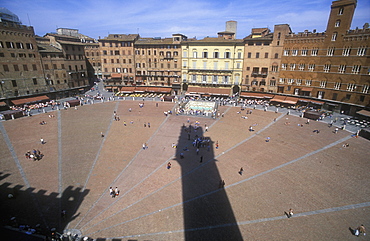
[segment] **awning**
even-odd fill
[[[368,117],[370,117],[370,111],[365,110],[361,110],[355,113],[361,115]]]
[[[15,105],[20,105],[34,103],[45,101],[49,100],[49,96],[48,98],[45,94],[44,96],[40,96],[28,98],[19,99],[15,100],[11,100],[11,102]]]
[[[314,89],[313,88],[307,87],[303,87],[301,90],[301,91],[310,92]]]
[[[273,98],[273,95],[272,94],[258,93],[245,92],[241,92],[240,96],[242,97],[253,98]]]
[[[121,88],[120,92],[125,93],[133,93],[135,88],[136,87],[127,86],[129,87],[121,87]]]
[[[274,99],[269,100],[272,102],[283,102],[285,100],[286,96],[275,95],[273,98]]]
[[[134,92],[137,93],[141,93],[146,92],[148,87],[135,87]]]
[[[121,78],[122,75],[119,73],[112,73],[111,76],[111,78]]]
[[[286,98],[283,102],[283,103],[292,104],[296,104],[298,102],[298,98],[292,97],[286,97]]]
[[[171,92],[171,88],[159,88],[159,92],[164,93],[170,93]]]
[[[0,106],[6,106],[7,104],[5,102],[1,101],[0,102]]]

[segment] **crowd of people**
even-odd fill
[[[44,156],[41,152],[40,150],[33,149],[33,151],[28,151],[25,153],[25,157],[28,159],[35,160],[33,161],[38,161],[42,159]]]

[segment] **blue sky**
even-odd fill
[[[80,33],[96,38],[103,38],[110,34],[134,34],[139,33],[141,37],[171,37],[173,33],[182,33],[189,37],[196,37],[200,39],[207,36],[216,36],[217,32],[224,31],[226,21],[233,20],[238,22],[237,31],[237,38],[242,38],[250,34],[252,28],[269,27],[272,31],[275,24],[289,24],[293,32],[301,32],[306,29],[311,31],[315,29],[319,32],[325,31],[332,1],[328,0],[217,0],[90,0],[1,0],[0,7],[6,8],[18,16],[23,24],[33,26],[37,35],[42,36],[49,32],[55,32],[57,27],[79,29]],[[362,27],[365,22],[370,22],[370,0],[358,0],[356,9],[351,28]]]

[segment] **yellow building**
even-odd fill
[[[223,37],[213,38],[207,37],[200,40],[189,39],[181,43],[182,51],[182,91],[203,95],[223,95],[228,96],[235,93],[239,93],[242,76],[244,49],[244,45],[243,40],[231,39],[224,39]]]

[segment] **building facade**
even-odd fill
[[[115,91],[119,90],[121,86],[136,86],[135,75],[135,66],[134,45],[135,41],[139,38],[139,34],[110,34],[105,38],[99,40],[100,56],[101,54],[102,75],[106,82],[108,89]]]
[[[277,92],[276,80],[278,79],[279,69],[285,36],[291,32],[289,25],[285,24],[275,25],[273,34],[268,28],[256,28],[252,29],[252,33],[248,36],[244,38],[245,45],[244,56],[242,91],[265,92],[273,93]]]
[[[45,62],[44,65],[45,70],[56,67],[67,71],[66,81],[71,94],[76,94],[80,91],[82,91],[89,86],[89,82],[87,72],[87,66],[84,49],[85,49],[85,45],[78,36],[72,35],[67,35],[56,33],[49,33],[43,37],[50,39],[50,45],[62,51],[64,62],[61,66],[56,65],[50,66]]]
[[[278,84],[278,92],[282,94],[298,97],[302,96],[325,101],[325,108],[342,112],[348,114],[353,114],[358,110],[364,107],[370,107],[370,96],[369,92],[370,80],[370,60],[368,57],[368,50],[370,43],[370,31],[368,23],[361,29],[350,30],[350,28],[357,2],[356,0],[343,0],[341,1],[333,1],[328,22],[326,31],[322,33],[311,32],[307,31],[301,33],[287,35],[284,43],[284,47]]]
[[[172,38],[140,38],[135,43],[135,57],[136,81],[138,84],[152,86],[163,86],[172,87],[175,85],[179,86],[180,82],[181,64],[181,41],[186,40],[186,36],[179,34],[174,34]]]
[[[6,100],[7,103],[10,98],[17,98],[45,93],[48,91],[45,80],[39,53],[33,27],[22,25],[17,21],[9,21],[2,19],[0,23],[0,94],[0,100]]]
[[[187,92],[210,95],[222,95],[229,96],[240,92],[240,87],[242,79],[244,48],[243,40],[233,39],[226,39],[222,37],[214,38],[209,37],[199,40],[190,40],[182,42],[182,88],[183,92]]]

